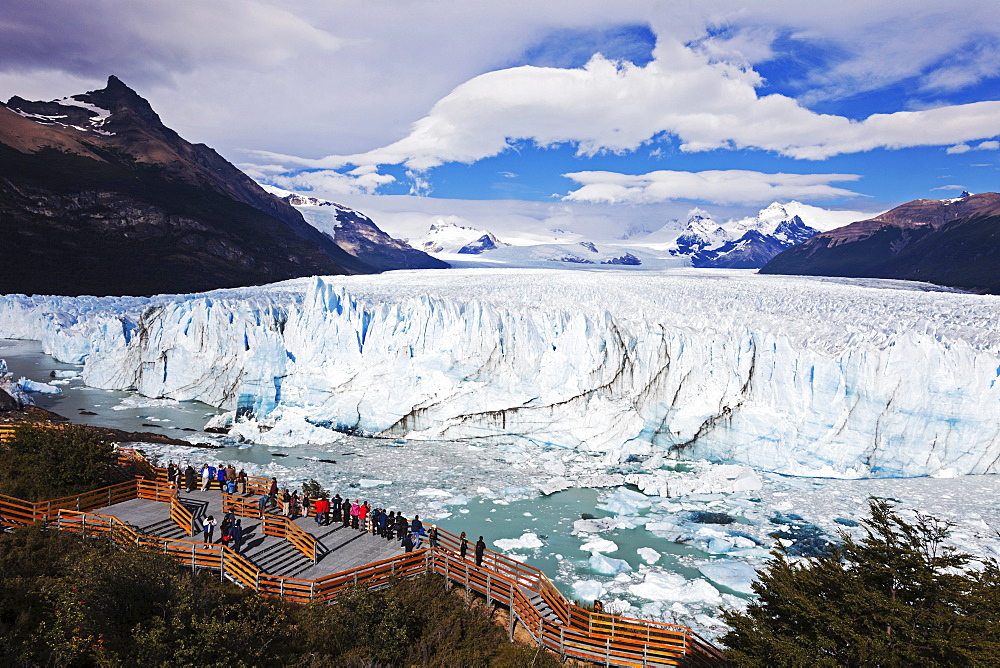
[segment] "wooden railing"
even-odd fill
[[[264,507],[261,501],[265,497],[252,497],[237,495],[232,495],[224,493],[222,496],[222,505],[224,513],[231,512],[235,515],[243,517],[261,518],[264,514]]]
[[[319,554],[318,542],[316,538],[302,529],[292,521],[284,516],[265,514],[262,519],[263,531],[265,535],[283,538],[289,542],[304,555],[316,564]]]
[[[170,500],[170,517],[188,536],[195,536],[195,528],[193,514],[181,502],[176,492]]]
[[[88,536],[102,535],[119,545],[131,544],[162,552],[185,566],[218,570],[232,581],[263,594],[295,602],[331,601],[346,588],[362,582],[371,589],[384,586],[393,578],[408,578],[430,569],[452,582],[484,595],[488,602],[508,607],[512,624],[520,623],[539,644],[559,653],[561,657],[622,666],[683,665],[725,666],[725,655],[685,627],[592,612],[569,602],[540,570],[486,549],[481,568],[473,563],[474,544],[465,559],[459,557],[459,537],[438,528],[438,549],[426,548],[314,580],[306,580],[266,574],[246,559],[223,545],[141,535],[116,517],[85,512],[137,497],[170,503],[170,517],[189,534],[194,532],[193,514],[179,502],[176,489],[165,481],[165,469],[152,466],[140,453],[122,447],[118,460],[147,473],[148,477],[73,496],[35,503],[0,495],[0,524],[17,527],[35,522],[53,522],[56,528]],[[284,538],[316,563],[320,546],[314,537],[283,516],[263,514],[263,534]],[[229,511],[246,516],[260,516],[259,500],[246,497],[223,495]],[[543,616],[529,598],[536,593],[558,618],[556,622]],[[271,484],[265,478],[253,478],[255,485]]]
[[[47,522],[61,509],[86,510],[104,507],[136,498],[137,490],[136,481],[127,481],[76,495],[40,502],[29,502],[0,494],[0,523],[9,526],[22,526],[36,522]]]
[[[45,423],[23,423],[25,424],[7,425],[0,426],[0,442],[6,442],[14,439],[16,435],[16,431],[21,428],[34,428],[57,429],[64,429],[66,425]]]

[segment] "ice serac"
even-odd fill
[[[311,278],[261,288],[143,299],[0,298],[0,336],[41,339],[46,349],[69,361],[85,360],[85,382],[103,388],[135,388],[149,396],[202,400],[265,423],[293,415],[319,427],[397,438],[482,440],[488,443],[516,442],[605,453],[611,462],[661,451],[795,474],[847,477],[999,472],[1000,453],[1000,298],[922,290],[922,285],[731,274],[594,275],[546,270],[458,270],[446,273],[406,272],[383,276]]]

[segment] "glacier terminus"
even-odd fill
[[[0,337],[40,340],[46,352],[65,362],[82,363],[85,383],[102,389],[134,389],[146,396],[201,401],[225,409],[243,437],[280,433],[296,443],[335,438],[334,431],[392,438],[465,440],[581,450],[615,463],[650,456],[706,459],[792,475],[851,478],[998,473],[1000,450],[1000,297],[951,292],[907,282],[757,275],[746,271],[689,269],[639,273],[517,269],[398,272],[379,275],[297,279],[267,286],[148,298],[0,296]]]

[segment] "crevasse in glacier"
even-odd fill
[[[263,420],[292,409],[313,423],[341,430],[395,437],[520,441],[606,453],[613,459],[660,450],[787,473],[854,477],[996,472],[1000,450],[1000,328],[1000,298],[917,290],[915,284],[759,276],[738,272],[681,272],[641,275],[522,270],[440,272],[395,272],[379,276],[301,279],[271,286],[149,299],[4,297],[0,302],[0,336],[40,339],[47,351],[65,361],[85,360],[85,382],[102,388],[134,388],[146,395],[199,400]]]

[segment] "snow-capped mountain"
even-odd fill
[[[767,273],[893,278],[924,281],[983,292],[1000,293],[1000,248],[997,231],[1000,220],[1000,193],[970,194],[966,191],[962,197],[943,200],[923,199],[909,202],[877,216],[822,233],[776,256],[761,271]]]
[[[696,267],[739,268],[760,268],[781,251],[803,242],[823,231],[857,219],[858,213],[830,211],[793,201],[788,203],[773,203],[754,216],[718,223],[706,212],[696,209],[689,218],[686,225],[668,249],[671,255],[689,257],[692,265]]]
[[[448,264],[412,247],[405,241],[393,238],[382,230],[366,215],[349,207],[327,200],[288,191],[271,186],[262,186],[270,193],[295,207],[310,224],[331,239],[346,252],[379,270],[412,269],[438,269],[449,268]]]
[[[449,253],[473,255],[509,246],[489,231],[466,226],[443,220],[429,226],[427,234],[414,242],[415,247],[429,253]]]

